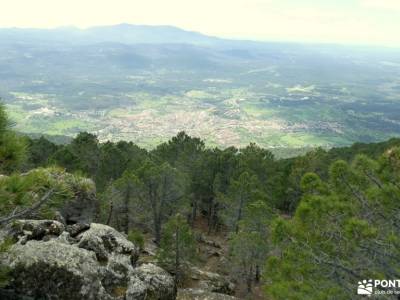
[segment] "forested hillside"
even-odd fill
[[[67,144],[56,144],[43,137],[34,139],[18,135],[11,130],[5,111],[0,109],[0,223],[5,229],[15,225],[17,219],[57,220],[69,227],[94,222],[114,227],[144,253],[138,263],[153,262],[173,275],[180,299],[186,299],[186,293],[208,289],[196,284],[202,276],[208,276],[209,291],[223,299],[223,292],[244,299],[352,299],[356,295],[357,281],[368,278],[399,278],[400,178],[400,138],[374,144],[355,144],[350,147],[327,150],[317,148],[304,155],[288,159],[276,159],[271,152],[254,144],[241,148],[229,147],[224,149],[206,147],[204,141],[181,132],[168,141],[148,150],[126,141],[100,143],[95,135],[84,132],[80,133]],[[15,289],[20,292],[15,270],[10,270],[2,260],[1,281],[3,290]],[[2,257],[23,242],[0,235]],[[226,278],[227,283],[217,287],[208,272],[216,273],[213,278]],[[127,290],[119,285],[112,295],[128,295]],[[76,218],[75,211],[84,212]],[[100,262],[105,257],[96,255]],[[153,299],[171,299],[157,296]]]

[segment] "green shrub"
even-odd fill
[[[128,240],[130,241],[140,248],[141,251],[144,247],[144,243],[145,241],[144,236],[139,230],[133,229],[128,232]]]

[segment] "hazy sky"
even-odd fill
[[[186,29],[223,37],[245,38],[263,40],[283,40],[324,42],[359,43],[395,46],[400,46],[400,0],[0,0],[0,27],[51,27],[71,25],[82,27],[122,23],[161,25],[173,25]]]

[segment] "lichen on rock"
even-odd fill
[[[123,234],[106,225],[92,223],[89,228],[82,226],[82,231],[74,237],[70,236],[64,225],[56,221],[48,220],[20,220],[14,223],[14,228],[2,232],[4,236],[18,237],[19,241],[12,246],[5,255],[0,258],[2,263],[8,265],[11,271],[11,279],[7,288],[21,295],[29,296],[35,299],[60,299],[73,300],[77,299],[100,300],[141,300],[172,300],[176,298],[176,292],[173,277],[159,267],[150,264],[135,266],[139,253],[139,248],[125,238]]]

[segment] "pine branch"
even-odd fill
[[[37,210],[45,203],[49,200],[54,191],[55,190],[51,189],[38,201],[35,203],[30,207],[18,212],[16,210],[8,216],[0,218],[0,225],[3,224],[7,223],[15,219],[28,215]]]

